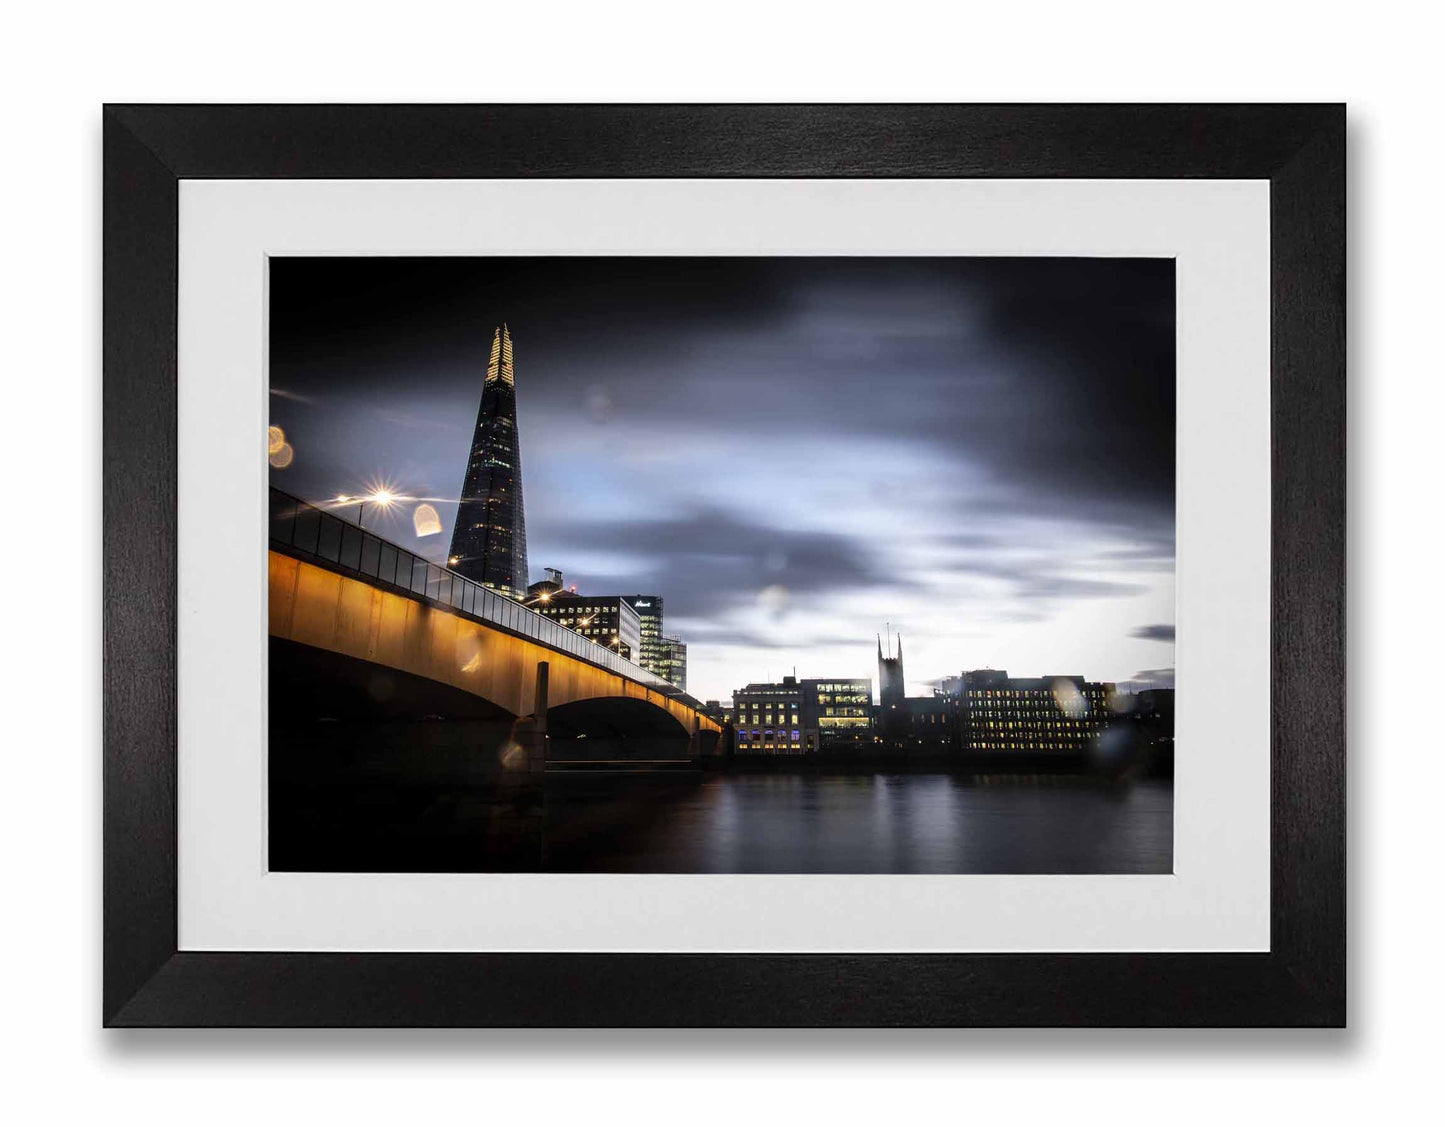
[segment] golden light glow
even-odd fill
[[[339,503],[346,503],[350,501],[350,496],[343,494],[337,496],[335,500]]]
[[[459,641],[457,651],[458,667],[460,673],[467,674],[473,673],[481,668],[484,656],[484,649],[479,637],[469,637]]]
[[[288,443],[283,441],[280,447],[269,454],[268,459],[270,465],[274,468],[283,469],[289,466],[294,459],[294,448]]]
[[[397,498],[390,491],[383,489],[375,492],[365,500],[384,506],[391,504]]]
[[[268,426],[268,454],[275,455],[286,445],[286,437],[283,429],[278,426]]]
[[[514,386],[513,349],[508,327],[504,325],[496,328],[488,365],[487,382],[499,380],[509,386]]]
[[[419,537],[423,537],[437,534],[442,531],[442,525],[436,509],[429,503],[418,504],[412,515],[415,534]]]

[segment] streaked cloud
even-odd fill
[[[273,261],[272,417],[305,455],[276,480],[302,496],[329,497],[379,479],[434,504],[445,535],[417,539],[407,519],[377,529],[435,559],[448,541],[493,325],[508,320],[515,342],[531,568],[559,567],[585,590],[650,590],[665,596],[669,628],[688,637],[692,686],[709,696],[762,676],[758,658],[821,674],[871,675],[872,637],[886,619],[909,636],[908,671],[915,688],[967,667],[1009,663],[1021,674],[1070,671],[1107,679],[1158,661],[1173,617],[1174,289],[1172,262],[1149,260],[1047,259],[285,259]]]

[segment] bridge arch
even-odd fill
[[[473,739],[474,753],[463,774],[513,769],[520,760],[530,772],[550,763],[599,760],[696,761],[716,743],[717,725],[673,686],[646,684],[425,597],[273,548],[269,556],[270,629],[273,670],[272,703],[315,711],[324,704],[316,719],[369,720],[433,724],[411,734],[427,744],[450,741],[450,752],[466,757],[465,739]],[[381,736],[362,732],[355,740],[370,746]],[[454,722],[445,732],[434,724],[441,719]],[[409,755],[415,763],[444,761]]]

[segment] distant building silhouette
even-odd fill
[[[897,640],[897,655],[893,655],[893,645],[890,637],[889,654],[885,656],[881,637],[878,641],[879,698],[878,731],[885,741],[894,741],[904,738],[911,728],[906,701],[901,635]]]
[[[527,598],[529,602],[542,598],[544,595],[548,597],[564,589],[565,585],[563,575],[559,569],[548,567],[544,569],[544,579],[528,585],[527,590]]]
[[[512,343],[507,325],[501,325],[495,332],[449,553],[451,568],[485,586],[517,599],[523,597],[529,583]]]

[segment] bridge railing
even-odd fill
[[[658,675],[558,623],[447,568],[434,563],[351,522],[271,486],[269,522],[271,544],[296,557],[317,560],[335,570],[352,573],[384,587],[388,587],[504,629],[633,680],[701,711],[703,705],[696,699]]]

